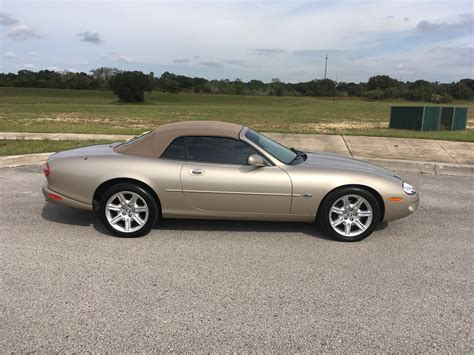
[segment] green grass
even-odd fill
[[[96,144],[110,143],[110,141],[100,141],[96,140],[80,141],[72,141],[68,140],[64,141],[40,140],[32,141],[34,140],[0,140],[0,156],[13,155],[38,153],[49,152],[54,152],[79,147]]]
[[[132,105],[118,103],[116,98],[111,92],[20,88],[0,88],[0,131],[131,134],[137,134],[168,122],[188,120],[217,120],[234,122],[250,126],[260,131],[277,132],[364,135],[421,138],[466,141],[474,141],[473,103],[456,103],[469,107],[468,130],[459,132],[419,132],[388,129],[390,106],[395,104],[412,105],[425,105],[419,102],[397,102],[391,101],[371,102],[359,99],[335,98],[248,96],[191,94],[171,94],[155,92],[146,96],[146,103]]]

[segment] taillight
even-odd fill
[[[50,167],[47,161],[44,166],[43,172],[44,172],[45,177],[48,177],[50,173]]]

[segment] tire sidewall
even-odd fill
[[[148,234],[155,225],[159,216],[159,210],[155,199],[150,192],[143,188],[132,183],[120,183],[109,188],[102,196],[100,200],[99,216],[103,225],[106,227],[109,232],[118,237],[131,238],[140,237]],[[127,233],[119,231],[112,227],[112,226],[107,219],[105,210],[108,200],[115,194],[122,191],[128,191],[137,193],[144,199],[148,207],[149,213],[148,220],[142,228],[134,232]]]
[[[325,231],[332,237],[340,241],[351,242],[359,241],[369,236],[374,230],[379,223],[381,215],[379,203],[372,193],[365,189],[354,187],[349,187],[347,188],[343,188],[333,191],[326,196],[321,206],[320,213],[318,213],[318,221]],[[329,217],[330,210],[334,202],[335,202],[344,195],[357,195],[364,198],[371,206],[373,212],[373,216],[371,224],[364,232],[354,237],[347,237],[340,234],[335,231],[330,224]]]

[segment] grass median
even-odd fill
[[[43,140],[0,140],[0,156],[12,155],[31,154],[38,153],[53,152],[90,145],[112,143],[109,141],[89,140],[83,141],[63,140],[65,141]]]
[[[429,103],[394,101],[368,101],[356,98],[337,98],[287,97],[196,94],[172,94],[157,92],[146,94],[146,102],[142,104],[120,104],[111,92],[103,91],[93,91],[21,88],[0,88],[0,131],[70,133],[137,134],[165,123],[187,120],[216,120],[233,122],[250,126],[260,131],[273,132],[361,135],[469,141],[474,141],[474,102],[458,102],[447,105],[460,105],[469,107],[468,127],[467,131],[457,131],[421,132],[406,130],[392,130],[388,128],[390,105],[434,105]]]

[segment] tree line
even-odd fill
[[[305,82],[293,83],[286,83],[276,78],[267,83],[256,79],[245,82],[239,79],[231,80],[209,80],[204,78],[192,77],[165,72],[160,77],[156,77],[153,72],[147,74],[137,71],[128,72],[113,68],[103,67],[93,70],[89,73],[65,72],[42,70],[35,72],[27,70],[21,70],[16,73],[0,73],[0,87],[17,87],[50,88],[85,90],[112,90],[122,101],[131,102],[139,102],[144,100],[144,92],[149,92],[153,90],[172,93],[197,93],[243,95],[305,96],[340,97],[362,97],[370,100],[401,99],[416,101],[447,102],[454,100],[465,100],[474,99],[474,80],[468,78],[450,83],[429,82],[425,80],[409,81],[400,81],[384,74],[371,77],[367,82],[338,82],[328,79],[317,79]]]

